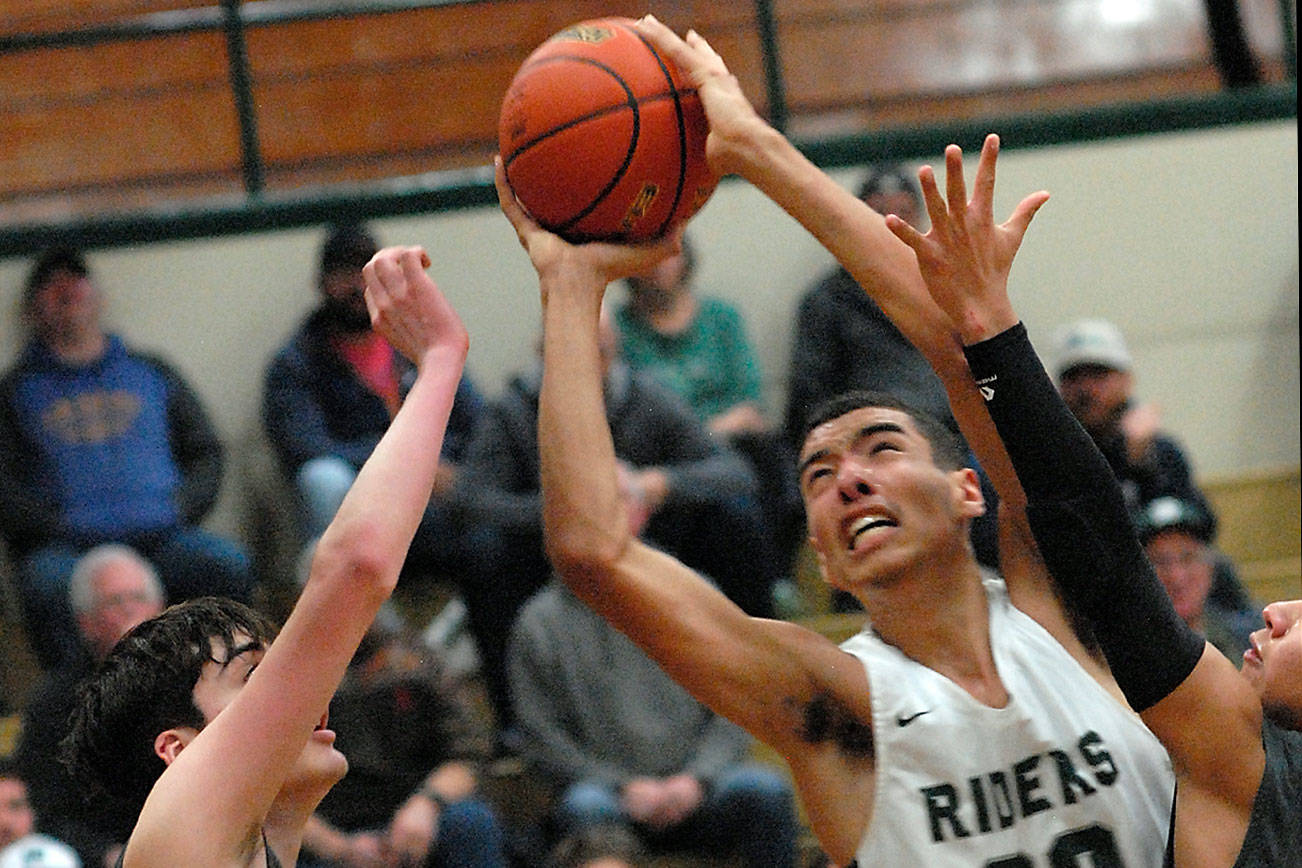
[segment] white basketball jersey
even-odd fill
[[[876,770],[875,798],[870,825],[855,855],[859,868],[908,865],[1019,868],[1159,868],[1163,865],[1174,791],[1173,771],[1164,749],[1138,718],[1106,692],[1040,625],[1012,606],[1002,581],[986,580],[994,661],[1011,698],[1004,709],[985,706],[944,676],[912,660],[867,629],[840,646],[864,661],[870,683]]]

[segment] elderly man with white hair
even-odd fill
[[[153,566],[132,548],[111,542],[91,549],[76,562],[69,584],[69,603],[77,625],[82,652],[74,661],[48,673],[25,707],[16,760],[28,782],[29,796],[45,830],[76,848],[85,866],[100,866],[115,858],[129,828],[129,818],[114,817],[105,807],[86,804],[58,759],[58,744],[66,733],[78,684],[131,628],[164,610],[164,589]]]

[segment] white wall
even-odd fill
[[[1127,335],[1137,362],[1138,392],[1164,409],[1167,427],[1183,440],[1201,477],[1299,463],[1298,198],[1296,121],[1029,150],[1006,150],[1000,161],[998,213],[1006,213],[1023,194],[1044,187],[1054,194],[1031,229],[1013,273],[1014,300],[1042,351],[1054,326],[1081,316],[1100,315],[1113,319]],[[232,449],[234,463],[256,425],[263,366],[314,300],[315,259],[321,233],[313,229],[95,251],[91,265],[108,298],[110,323],[135,344],[164,352],[192,379]],[[772,412],[781,412],[791,327],[798,296],[832,261],[792,220],[748,186],[725,182],[692,225],[700,256],[699,291],[727,296],[743,309],[764,368]],[[537,335],[538,305],[532,270],[504,218],[494,208],[432,216],[386,219],[373,224],[383,242],[426,244],[434,263],[431,271],[464,316],[472,335],[470,372],[489,394],[532,356]],[[0,296],[15,303],[29,262],[0,259]],[[238,477],[231,472],[214,526],[233,531]],[[7,364],[21,338],[13,316],[0,321],[0,358]],[[848,170],[836,176],[851,187],[859,174]]]

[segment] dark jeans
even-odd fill
[[[650,833],[644,829],[638,829],[652,844],[672,848],[697,849],[712,853],[738,855],[744,868],[788,868],[795,865],[797,830],[792,792],[785,778],[773,769],[757,765],[743,765],[725,771],[713,783],[702,805],[680,825],[662,832]],[[609,786],[589,781],[581,781],[570,786],[563,794],[554,814],[558,834],[564,836],[598,825],[633,825],[620,808],[620,793]]]

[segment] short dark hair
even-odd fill
[[[342,269],[359,270],[366,265],[379,249],[379,245],[368,229],[360,223],[343,223],[331,225],[321,249],[319,272],[321,278],[331,272]]]
[[[896,410],[907,415],[930,445],[933,462],[943,470],[957,470],[970,465],[969,452],[961,438],[938,418],[891,393],[871,390],[854,390],[833,397],[815,406],[807,416],[803,432],[802,443],[814,429],[830,421],[853,411],[866,408],[882,408]]]
[[[61,759],[88,794],[116,799],[137,813],[166,765],[153,751],[157,735],[173,727],[187,726],[202,730],[207,721],[194,703],[193,691],[205,664],[214,660],[214,640],[229,658],[238,632],[267,647],[277,631],[269,619],[249,606],[226,598],[204,597],[177,604],[132,629],[117,644],[95,672],[78,689],[78,703],[71,720],[70,732],[61,743]]]
[[[56,273],[68,272],[81,277],[89,275],[89,269],[83,253],[79,249],[65,245],[57,245],[49,248],[42,252],[34,262],[25,282],[23,298],[25,306],[30,305],[38,294]]]

